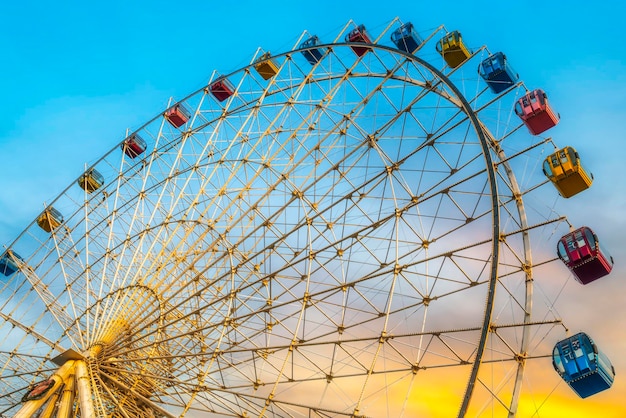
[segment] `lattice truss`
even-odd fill
[[[146,153],[133,159],[116,147],[93,166],[107,179],[102,188],[91,194],[72,184],[53,204],[66,215],[63,224],[49,235],[33,224],[12,245],[23,257],[19,271],[2,284],[0,413],[13,415],[28,387],[55,374],[61,364],[86,364],[84,372],[75,367],[61,378],[65,389],[86,381],[96,415],[120,417],[187,416],[301,416],[401,415],[420,402],[421,393],[453,372],[463,377],[446,381],[446,390],[463,392],[480,346],[488,292],[496,290],[488,337],[474,391],[476,414],[492,407],[511,410],[511,394],[527,358],[547,355],[544,339],[560,320],[551,301],[555,289],[543,289],[531,318],[533,272],[549,270],[554,256],[540,244],[531,258],[529,242],[547,242],[562,219],[536,202],[545,182],[538,168],[549,140],[529,136],[512,116],[512,102],[525,88],[522,83],[495,97],[472,74],[485,49],[478,49],[461,69],[438,71],[423,61],[383,45],[386,27],[368,53],[359,58],[341,40],[350,26],[332,43],[323,45],[324,59],[312,67],[297,50],[275,56],[278,74],[266,81],[249,66],[228,76],[237,94],[220,103],[206,87],[181,100],[192,116],[179,130],[159,116],[135,132],[149,144]],[[446,31],[441,27],[426,39],[424,49]],[[72,409],[80,417],[78,390]],[[60,386],[55,395],[58,406],[64,393]]]

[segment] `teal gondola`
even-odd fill
[[[0,258],[0,274],[8,277],[15,273],[19,268],[19,263],[23,261],[23,258],[18,254],[9,248]]]
[[[411,22],[407,22],[394,31],[391,35],[391,41],[395,44],[397,48],[405,52],[412,54],[419,48],[423,41],[415,31]]]
[[[319,38],[315,35],[314,35],[304,41],[300,44],[299,48],[302,49],[302,53],[307,60],[311,65],[317,64],[322,58],[324,51],[322,48],[315,48],[319,43]]]
[[[553,366],[564,381],[582,398],[588,397],[611,387],[614,381],[615,370],[608,357],[599,350],[591,338],[586,334],[581,332],[558,342],[553,349]]]
[[[507,61],[506,55],[501,52],[498,52],[483,60],[479,66],[479,73],[489,86],[493,93],[497,94],[511,87],[519,79],[519,75],[511,68]]]

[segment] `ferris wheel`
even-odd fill
[[[559,289],[547,282],[539,295],[533,291],[547,270],[562,268],[553,247],[569,226],[545,195],[558,193],[542,171],[542,162],[557,148],[550,138],[532,129],[520,107],[534,93],[520,81],[503,54],[467,47],[459,32],[438,28],[423,38],[410,23],[395,21],[374,31],[350,21],[333,39],[323,40],[305,31],[290,52],[274,54],[259,49],[248,66],[228,74],[215,73],[205,87],[174,103],[85,170],[5,249],[0,265],[0,416],[152,417],[243,416],[425,416],[435,392],[449,394],[458,416],[513,416],[517,412],[530,359],[548,365],[553,343],[565,329],[553,301]]]

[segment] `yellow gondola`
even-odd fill
[[[579,156],[575,149],[568,146],[552,154],[545,159],[543,166],[544,173],[555,186],[563,198],[568,198],[590,187],[593,180],[592,174],[587,172],[581,165]]]
[[[43,230],[47,232],[51,232],[57,228],[62,224],[64,220],[63,215],[59,211],[52,207],[47,207],[44,211],[37,219],[37,223]]]
[[[94,167],[85,173],[79,178],[77,182],[79,186],[89,193],[93,192],[100,188],[104,183],[104,178]]]
[[[264,80],[267,80],[276,75],[278,71],[278,67],[272,59],[270,58],[271,56],[269,52],[263,54],[256,60],[255,69]]]
[[[457,67],[470,57],[471,53],[469,49],[463,43],[461,35],[459,31],[454,31],[449,33],[441,39],[439,41],[436,46],[437,51],[440,53],[448,65],[453,68]]]

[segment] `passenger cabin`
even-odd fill
[[[183,125],[189,120],[190,116],[189,112],[181,103],[177,103],[177,104],[167,110],[164,114],[164,116],[169,123],[174,127],[179,128]]]
[[[582,398],[588,397],[611,387],[614,381],[615,370],[608,357],[599,350],[591,338],[586,334],[582,332],[558,342],[553,349],[553,366],[564,381]]]
[[[267,80],[271,78],[276,75],[278,71],[278,67],[275,62],[271,58],[269,51],[263,54],[256,60],[255,69],[264,80]]]
[[[347,42],[368,44],[372,44],[370,36],[366,30],[365,26],[361,24],[346,35],[345,40]],[[351,45],[352,50],[354,51],[356,55],[360,57],[370,50],[368,47]]]
[[[479,73],[489,86],[493,93],[497,94],[511,87],[519,79],[519,75],[514,71],[508,63],[505,55],[501,52],[498,52],[483,60],[479,66]]]
[[[101,187],[104,183],[104,177],[96,169],[92,168],[85,173],[81,176],[79,178],[77,182],[79,186],[83,189],[88,193],[92,193]]]
[[[515,112],[521,119],[532,135],[538,135],[551,128],[559,122],[559,115],[553,110],[548,101],[546,93],[540,89],[536,89],[527,93],[516,102],[515,107]]]
[[[415,31],[414,32],[413,23],[407,22],[394,31],[391,35],[391,39],[398,49],[411,54],[415,53],[423,41]]]
[[[582,167],[579,156],[575,149],[568,146],[555,152],[547,157],[544,161],[543,166],[543,171],[546,176],[554,185],[562,197],[568,198],[577,194],[585,190],[591,186],[593,179],[593,175],[589,173]]]
[[[19,269],[19,263],[24,259],[15,252],[8,248],[0,258],[0,274],[9,277]]]
[[[135,158],[145,152],[147,146],[145,141],[137,134],[133,134],[125,139],[122,143],[121,147],[126,155],[131,158]]]
[[[315,46],[319,45],[319,38],[314,35],[304,41],[300,44],[299,48],[302,49],[302,53],[307,60],[311,65],[315,65],[317,63],[321,60],[324,53],[321,48],[315,48]]]
[[[584,226],[563,236],[559,241],[557,245],[557,252],[559,257],[570,270],[578,282],[584,285],[596,280],[610,273],[614,264],[612,256],[600,246],[600,243],[596,235],[589,227]]]
[[[59,227],[63,223],[64,219],[62,215],[59,211],[54,208],[50,206],[51,207],[46,208],[42,214],[37,218],[37,223],[43,230],[47,232],[51,232]]]
[[[227,99],[234,94],[234,88],[230,82],[225,78],[219,78],[209,86],[209,90],[218,101],[222,102]]]
[[[448,66],[455,69],[471,56],[471,52],[465,45],[462,39],[461,33],[458,31],[453,31],[444,36],[436,45],[436,49],[444,59]]]

